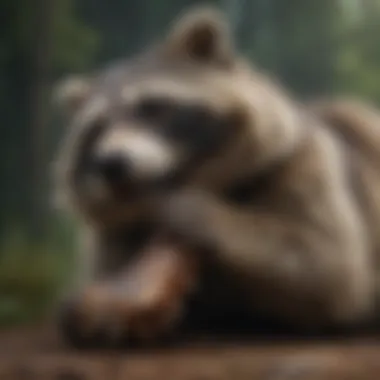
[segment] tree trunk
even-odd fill
[[[31,71],[30,100],[30,183],[30,225],[33,238],[39,239],[43,236],[46,226],[46,219],[48,206],[47,197],[47,168],[45,138],[47,129],[50,122],[50,85],[52,61],[53,35],[53,30],[56,0],[38,0],[34,2],[33,15],[33,33],[30,54]]]

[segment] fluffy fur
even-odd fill
[[[380,183],[378,165],[380,131],[377,112],[358,104],[328,102],[310,107],[300,105],[278,85],[252,68],[235,52],[224,17],[212,9],[199,9],[189,12],[176,22],[167,37],[158,45],[98,77],[82,99],[68,140],[63,149],[58,172],[70,201],[89,224],[101,247],[99,257],[120,258],[115,267],[122,272],[128,267],[128,228],[141,219],[151,221],[180,241],[199,263],[211,262],[213,268],[221,267],[225,281],[221,293],[234,289],[232,299],[238,297],[251,309],[286,322],[295,327],[316,330],[337,326],[350,326],[370,320],[375,314],[377,295],[377,257],[379,253]],[[114,269],[106,272],[102,263],[98,268],[110,278],[116,278]],[[121,299],[128,298],[121,292]]]

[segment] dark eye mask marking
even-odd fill
[[[153,97],[146,97],[138,104],[134,111],[134,116],[139,119],[142,120],[155,123],[163,123],[172,116],[175,111],[176,106],[170,99]]]
[[[156,120],[150,119],[151,124],[150,127],[156,129],[157,133],[176,146],[184,153],[183,161],[178,163],[176,170],[170,173],[161,181],[160,185],[166,187],[171,187],[176,186],[186,181],[191,174],[190,172],[203,163],[207,158],[216,154],[228,141],[232,134],[231,121],[226,117],[218,115],[211,110],[202,105],[196,104],[179,104],[175,101],[161,98],[149,104],[145,111],[149,110],[149,115],[160,115]],[[164,113],[164,108],[166,112],[165,117],[161,117]]]
[[[164,127],[166,136],[181,144],[182,143],[196,155],[202,154],[207,151],[211,152],[224,140],[228,131],[228,127],[222,119],[203,107],[196,105],[190,105],[188,106],[178,107],[177,111],[172,120]]]

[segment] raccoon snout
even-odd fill
[[[95,169],[106,182],[110,184],[119,184],[124,183],[129,181],[131,172],[129,163],[126,158],[119,154],[109,155],[95,159],[94,166]]]

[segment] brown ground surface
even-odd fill
[[[49,328],[32,327],[9,330],[0,334],[0,380],[149,380],[153,379],[164,380],[211,380],[215,379],[252,380],[355,380],[380,380],[380,344],[373,338],[354,338],[343,341],[319,342],[262,342],[240,343],[236,341],[213,343],[200,339],[163,350],[149,350],[142,352],[96,352],[86,353],[73,351],[63,347],[56,335]]]

